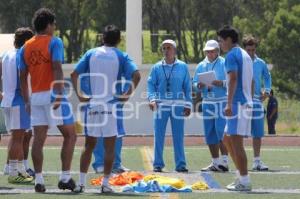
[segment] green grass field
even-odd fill
[[[262,173],[252,172],[250,174],[254,191],[249,193],[230,193],[224,190],[225,186],[233,181],[234,177],[234,172],[226,173],[215,173],[211,174],[214,180],[222,187],[221,192],[216,192],[206,191],[183,194],[137,194],[119,193],[112,195],[101,196],[101,198],[115,198],[119,197],[126,198],[212,198],[222,198],[226,199],[239,198],[284,198],[300,198],[300,185],[299,181],[300,177],[300,160],[299,158],[300,148],[292,147],[265,147],[262,151],[263,160],[270,167],[271,171]],[[77,198],[86,199],[100,196],[99,194],[93,193],[87,193],[78,195],[66,192],[39,194],[29,193],[8,193],[4,191],[12,188],[33,190],[33,184],[29,185],[15,185],[7,184],[7,176],[0,176],[0,195],[1,199],[8,198],[37,198],[41,199],[48,198]],[[44,171],[49,173],[45,177],[45,181],[47,189],[57,189],[58,175],[50,172],[60,172],[60,165],[59,148],[53,147],[47,147],[45,151]],[[190,147],[186,148],[187,161],[188,167],[192,173],[194,181],[204,180],[201,178],[199,170],[209,163],[210,159],[207,148],[202,146],[200,147]],[[150,168],[151,156],[146,158],[143,152],[145,148],[141,147],[127,147],[123,149],[123,164],[130,169],[138,171],[144,171]],[[166,166],[165,170],[171,173],[174,169],[173,154],[172,148],[167,147],[164,154]],[[79,166],[80,148],[76,148],[72,166],[72,171],[79,171]],[[6,152],[5,148],[0,148],[0,161],[3,166],[6,156]],[[252,157],[252,150],[247,148],[249,167],[251,169]],[[89,178],[97,177],[90,168]],[[87,189],[98,189],[96,187],[89,185]],[[77,180],[78,175],[74,173],[73,177]],[[234,171],[234,167],[230,163],[230,168]],[[149,148],[148,151],[150,152],[153,150]],[[296,190],[298,193],[291,193]],[[144,161],[148,158],[148,162]]]

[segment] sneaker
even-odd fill
[[[76,185],[75,189],[72,191],[76,193],[81,193],[85,192],[85,186],[83,185]]]
[[[75,189],[76,185],[75,181],[74,181],[71,177],[69,181],[65,183],[61,180],[60,180],[58,184],[58,188],[63,190],[67,189],[73,191]]]
[[[220,166],[212,163],[210,165],[206,167],[201,169],[201,171],[207,172],[210,171],[217,172],[221,172],[222,170],[222,169],[218,167]]]
[[[19,176],[23,176],[23,177],[28,179],[29,180],[33,181],[34,179],[35,178],[31,176],[26,172],[23,173],[19,172],[18,173]]]
[[[252,170],[253,169],[255,171],[268,171],[268,166],[267,166],[261,161],[255,161],[253,164]]]
[[[102,166],[100,166],[94,169],[96,174],[100,174],[104,173],[104,167]]]
[[[116,174],[120,174],[121,173],[130,171],[131,170],[127,168],[122,165],[121,166],[112,170],[112,173]]]
[[[101,193],[114,193],[114,190],[108,185],[102,185],[101,188]]]
[[[228,165],[223,164],[219,164],[221,165],[218,165],[219,169],[223,172],[228,172],[229,170],[229,169]]]
[[[153,171],[156,172],[162,172],[162,168],[160,167],[154,167]]]
[[[35,192],[42,193],[43,193],[47,190],[46,189],[44,184],[36,184],[35,187]]]
[[[235,178],[234,182],[233,182],[230,184],[225,187],[230,186],[232,186],[230,187],[234,186],[239,183],[239,178]]]
[[[240,181],[235,181],[235,182],[230,184],[226,186],[227,190],[232,191],[251,191],[252,189],[252,187],[250,183],[246,185],[241,184]]]
[[[27,183],[29,183],[33,181],[33,178],[30,176],[28,176],[24,175],[20,173],[16,176],[9,176],[8,178],[8,182],[12,184]]]
[[[188,171],[189,170],[185,167],[181,167],[183,168],[176,169],[176,172],[183,173],[187,173]]]
[[[35,172],[30,168],[29,167],[26,171],[30,176],[35,177]]]

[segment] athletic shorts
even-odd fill
[[[252,107],[246,104],[243,105],[239,104],[233,104],[232,107],[232,112],[233,112],[232,116],[226,118],[226,120],[225,133],[228,135],[239,135],[244,137],[248,137],[251,136],[251,127],[252,111]]]
[[[30,129],[30,117],[28,113],[25,109],[25,105],[17,105],[19,106],[5,107],[3,109],[4,116],[5,120],[5,124],[7,131],[22,129],[26,130]]]
[[[226,102],[205,102],[203,101],[202,105],[203,117],[204,129],[205,141],[206,139],[206,144],[210,145],[212,144],[216,144],[220,143],[223,139],[224,135],[224,129],[226,124],[226,120],[223,112],[226,104]]]
[[[105,103],[101,104],[95,105],[91,107],[90,106],[86,108],[84,119],[84,132],[86,136],[95,137],[110,137],[117,136],[118,134],[117,113],[117,109],[115,104]]]
[[[61,102],[60,106],[55,110],[53,108],[53,104],[39,105],[31,105],[31,125],[34,126],[42,126],[46,125],[50,127],[50,126],[54,126],[67,125],[74,124],[74,120],[72,108],[71,104],[65,99],[64,98]]]

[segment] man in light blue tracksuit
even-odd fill
[[[218,42],[214,40],[208,40],[203,50],[206,54],[206,58],[198,65],[194,75],[193,82],[194,86],[200,91],[203,99],[202,106],[204,127],[204,131],[206,143],[209,147],[210,152],[212,157],[212,163],[208,166],[200,170],[202,171],[209,171],[224,172],[228,171],[228,154],[226,149],[222,142],[224,135],[224,131],[226,120],[223,113],[226,103],[226,80],[225,63],[225,59],[219,55],[220,50]],[[214,71],[216,78],[210,85],[205,84],[198,75],[206,73]],[[222,160],[219,159],[219,149],[221,150]]]
[[[164,55],[164,59],[155,64],[152,68],[148,80],[148,90],[147,94],[148,96],[150,109],[154,112],[154,134],[155,138],[154,145],[154,157],[153,168],[154,172],[161,172],[165,165],[163,159],[163,154],[165,134],[167,123],[170,117],[171,122],[175,160],[176,166],[175,170],[178,172],[187,172],[184,148],[184,117],[190,115],[192,103],[191,94],[191,82],[187,64],[177,59],[176,58],[176,43],[172,40],[166,40],[162,42],[162,51]]]
[[[252,170],[263,171],[268,170],[268,167],[261,161],[260,157],[261,141],[264,134],[264,108],[262,102],[269,96],[271,89],[271,76],[266,64],[264,60],[260,59],[256,54],[256,49],[258,42],[253,36],[249,35],[243,38],[243,45],[245,49],[252,59],[253,61],[253,76],[255,88],[254,86],[253,109],[253,114],[251,126],[251,132],[253,139],[253,145],[254,157]],[[263,80],[263,85],[261,81],[261,80]],[[264,88],[261,86],[264,85]]]

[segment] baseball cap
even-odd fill
[[[175,49],[176,47],[176,42],[174,40],[168,39],[166,41],[165,39],[162,43],[162,45],[167,44],[171,44]]]
[[[220,48],[218,42],[215,40],[208,40],[206,43],[204,49],[203,47],[203,51],[211,51],[209,50],[219,49]]]

